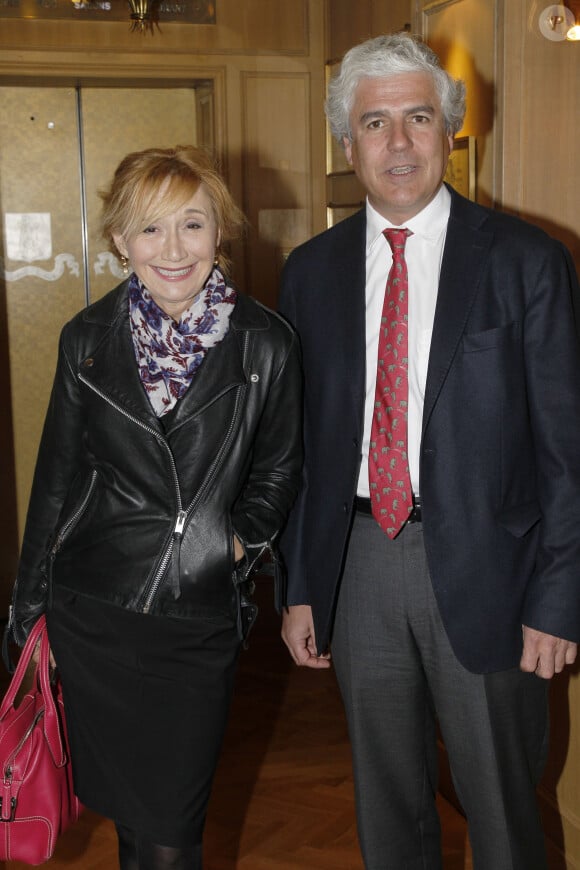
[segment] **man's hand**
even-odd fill
[[[296,665],[314,668],[330,668],[330,654],[317,655],[315,637],[311,607],[307,605],[297,605],[286,608],[283,614],[282,637]]]
[[[531,628],[523,625],[523,651],[520,663],[520,667],[522,671],[533,673],[542,678],[549,679],[553,677],[555,673],[560,673],[566,665],[570,665],[575,662],[577,653],[577,644]]]

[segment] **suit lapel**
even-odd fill
[[[335,285],[329,302],[333,309],[330,321],[334,320],[333,332],[336,340],[335,345],[334,361],[340,368],[340,379],[336,370],[332,376],[335,382],[343,384],[346,388],[354,416],[362,428],[364,411],[366,350],[365,303],[366,260],[366,215],[364,209],[344,223],[344,234],[337,233],[328,275],[335,275]]]
[[[446,378],[464,332],[468,317],[479,289],[493,234],[482,229],[486,214],[482,209],[452,192],[451,213],[446,236],[431,344],[423,413],[423,432],[428,424],[433,409]]]

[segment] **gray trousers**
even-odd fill
[[[367,870],[442,870],[439,821],[435,805],[438,764],[436,741],[437,720],[447,749],[454,784],[467,818],[475,870],[546,870],[547,866],[535,791],[545,763],[548,738],[548,682],[516,669],[483,676],[465,670],[455,657],[442,624],[428,572],[421,524],[408,525],[394,541],[389,540],[370,515],[356,514],[339,596],[332,645],[333,660],[346,711],[353,757],[359,839]]]

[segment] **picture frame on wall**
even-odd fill
[[[476,138],[472,136],[455,137],[453,150],[450,155],[446,174],[444,180],[448,183],[459,193],[467,198],[475,201],[476,197]]]
[[[346,204],[336,204],[330,203],[327,207],[327,226],[328,228],[332,227],[341,221],[353,215],[364,206],[364,202],[356,202],[358,203]]]
[[[352,168],[346,158],[343,146],[335,139],[327,121],[326,126],[326,174],[329,175],[348,173],[352,172]],[[341,59],[326,63],[325,68],[325,75],[326,93],[328,93],[328,86],[331,80],[338,72],[340,68]]]

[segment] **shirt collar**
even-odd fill
[[[404,226],[411,230],[414,235],[418,235],[433,243],[437,241],[447,225],[450,216],[451,196],[445,185],[442,184],[436,195],[426,207],[412,218],[404,222]],[[366,205],[366,254],[369,255],[378,239],[386,228],[392,228],[402,226],[390,222],[376,211],[370,203],[367,196]]]

